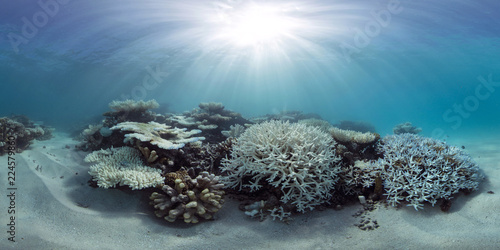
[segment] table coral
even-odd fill
[[[124,144],[129,142],[133,144],[133,138],[143,142],[147,142],[166,150],[177,149],[184,147],[186,143],[191,143],[206,139],[203,137],[190,137],[201,132],[200,130],[193,130],[189,131],[185,128],[171,128],[171,126],[154,122],[145,123],[133,122],[123,122],[111,127],[111,130],[119,130],[125,132],[131,132],[125,134]]]
[[[194,180],[184,171],[178,171],[178,172],[166,174],[167,184],[162,187],[163,193],[154,192],[150,197],[151,201],[150,203],[156,209],[155,213],[158,217],[162,217],[169,222],[173,222],[181,218],[187,223],[198,223],[200,218],[207,219],[212,219],[214,215],[222,206],[224,202],[223,198],[224,192],[222,189],[224,185],[218,182],[218,177],[207,172],[201,172]]]

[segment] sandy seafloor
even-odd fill
[[[341,210],[313,211],[296,217],[289,225],[268,219],[261,223],[246,216],[238,208],[238,202],[227,199],[216,220],[192,225],[172,224],[154,216],[152,208],[148,204],[148,193],[92,188],[88,186],[88,164],[81,162],[86,153],[73,150],[76,142],[64,134],[57,133],[53,139],[34,143],[31,148],[16,156],[16,243],[8,242],[7,225],[9,218],[7,204],[7,156],[0,157],[1,201],[0,219],[1,229],[0,249],[263,249],[418,249],[496,249],[500,248],[500,136],[460,138],[456,141],[466,146],[466,151],[471,154],[487,176],[479,190],[469,196],[461,195],[454,199],[450,212],[444,213],[437,207],[425,206],[424,210],[416,211],[411,207],[395,208],[382,205],[367,215],[381,226],[372,231],[364,231],[353,225],[361,219],[351,216],[362,208],[361,204],[346,206]]]

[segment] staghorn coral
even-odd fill
[[[140,158],[140,153],[138,150],[128,147],[122,147],[118,148],[112,148],[105,150],[94,151],[84,158],[84,162],[95,163],[97,164],[91,166],[89,173],[97,183],[98,186],[106,189],[117,185],[124,186],[124,185],[128,186],[132,189],[140,189],[157,186],[163,184],[165,178],[161,176],[161,170],[152,168],[145,166]]]
[[[124,143],[133,142],[133,138],[142,142],[147,142],[160,148],[168,150],[175,149],[179,149],[185,146],[186,143],[191,143],[206,139],[203,137],[191,137],[192,135],[200,133],[200,130],[185,131],[188,129],[172,128],[164,124],[153,122],[146,123],[130,122],[123,122],[111,127],[111,130],[119,130],[123,132],[133,132],[131,133],[126,133],[125,136]]]
[[[403,134],[399,135],[391,135],[384,138],[379,144],[378,151],[383,154],[383,158],[371,163],[376,165],[376,168],[381,169],[381,177],[384,181],[385,194],[389,203],[394,206],[400,203],[408,203],[408,206],[412,206],[417,210],[423,208],[423,202],[429,202],[434,206],[439,199],[449,200],[455,194],[462,190],[467,191],[472,191],[476,189],[483,178],[476,163],[472,160],[470,156],[456,147],[448,145],[444,142],[411,134]]]
[[[334,185],[337,181],[340,168],[337,164],[340,158],[335,155],[335,143],[329,135],[314,127],[308,127],[303,124],[293,124],[275,121],[271,121],[252,126],[245,131],[233,146],[230,158],[223,159],[221,169],[226,175],[220,178],[229,188],[249,189],[251,193],[266,186],[266,190],[274,189],[283,204],[294,206],[298,212],[304,212],[308,209],[313,210],[315,206],[323,203],[332,197]]]
[[[186,223],[198,223],[200,219],[213,219],[214,215],[222,206],[224,202],[223,198],[224,192],[222,189],[224,185],[218,182],[218,177],[207,172],[202,172],[193,180],[186,172],[181,170],[174,173],[167,174],[167,184],[162,187],[163,193],[154,192],[150,197],[151,201],[150,203],[156,209],[155,213],[158,217],[162,217],[169,222],[173,222],[180,218]]]

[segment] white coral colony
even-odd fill
[[[135,139],[139,140],[143,142],[148,142],[161,148],[166,150],[177,149],[184,147],[186,143],[195,142],[206,139],[203,137],[190,137],[193,135],[200,133],[202,130],[195,130],[187,131],[187,129],[173,128],[167,125],[158,123],[152,121],[148,123],[130,122],[122,122],[112,127],[111,130],[118,130],[126,132],[133,132],[125,134],[124,143],[130,143],[134,144],[132,140]],[[164,139],[161,135],[166,135],[170,139]]]
[[[296,207],[297,211],[302,212],[313,210],[315,206],[325,202],[332,196],[334,185],[337,181],[340,168],[338,163],[340,158],[335,155],[335,143],[331,136],[317,128],[298,123],[293,124],[276,121],[271,121],[252,126],[243,133],[233,147],[230,159],[224,159],[222,163],[222,169],[227,174],[220,179],[230,188],[248,188],[252,191],[258,190],[266,184],[278,188],[281,192],[280,202],[288,203]]]
[[[382,169],[381,176],[384,181],[384,185],[388,203],[394,206],[400,203],[406,203],[417,210],[423,208],[423,202],[429,202],[434,206],[439,199],[451,199],[453,194],[457,193],[461,190],[467,190],[471,191],[477,189],[479,183],[483,178],[476,163],[466,153],[455,147],[448,145],[444,142],[407,133],[406,134],[386,136],[379,145],[378,151],[383,154],[383,158],[371,163],[379,166],[377,167]]]

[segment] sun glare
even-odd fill
[[[229,11],[219,16],[220,20],[223,21],[223,27],[219,35],[220,38],[226,39],[235,45],[240,46],[246,46],[267,45],[278,42],[282,39],[293,34],[295,27],[293,18],[287,15],[287,12],[278,8],[270,6],[265,6],[251,5],[239,10],[230,9]]]

